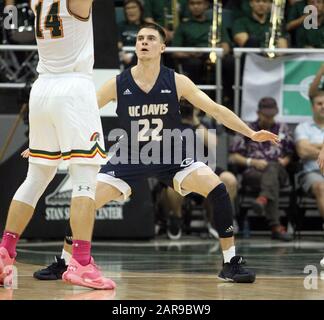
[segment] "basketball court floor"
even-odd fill
[[[113,278],[117,284],[117,290],[108,291],[95,291],[84,288],[71,286],[59,281],[37,281],[32,276],[33,272],[53,261],[53,256],[59,253],[61,248],[61,242],[21,242],[18,248],[17,279],[17,289],[10,289],[0,288],[0,300],[138,300],[179,300],[224,300],[269,299],[274,300],[289,299],[324,299],[324,268],[320,267],[319,262],[324,254],[324,240],[323,236],[305,237],[297,241],[286,243],[269,240],[269,237],[255,237],[247,239],[237,239],[237,251],[247,259],[248,266],[256,271],[258,280],[253,284],[242,284],[224,283],[217,279],[217,274],[221,267],[222,260],[219,243],[214,240],[195,237],[185,237],[179,241],[170,241],[164,238],[146,241],[117,241],[93,242],[93,255],[106,276]]]

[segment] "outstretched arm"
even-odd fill
[[[238,117],[237,115],[227,108],[214,102],[203,92],[187,77],[183,75],[176,74],[176,81],[178,97],[183,97],[196,107],[202,110],[214,118],[220,123],[224,124],[225,126],[246,136],[255,141],[259,142],[270,141],[277,144],[279,140],[278,136],[268,131],[262,130],[257,132],[253,130]]]

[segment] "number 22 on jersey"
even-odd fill
[[[35,7],[36,11],[36,35],[38,39],[44,39],[44,29],[50,31],[51,38],[60,38],[64,37],[63,26],[62,20],[60,17],[60,0],[53,2],[48,11],[49,12],[44,12],[43,4],[43,0],[40,0]],[[42,18],[45,13],[46,15],[44,21],[42,24]]]

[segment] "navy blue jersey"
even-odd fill
[[[120,125],[126,134],[120,139],[119,144],[120,148],[127,149],[127,154],[128,162],[135,163],[166,163],[162,159],[171,158],[171,163],[175,162],[174,150],[182,150],[181,123],[180,107],[177,94],[175,80],[175,75],[174,71],[161,65],[159,74],[155,83],[150,92],[146,93],[137,85],[132,76],[130,68],[126,70],[117,76],[117,113]],[[182,159],[177,159],[179,163]]]

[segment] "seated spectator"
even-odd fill
[[[124,9],[125,21],[119,23],[118,28],[119,36],[118,43],[118,47],[121,51],[120,52],[120,60],[123,64],[124,68],[127,68],[136,64],[136,55],[133,53],[126,53],[122,51],[122,46],[135,46],[137,34],[140,27],[144,22],[144,9],[142,3],[138,0],[124,0]]]
[[[296,44],[298,48],[324,48],[324,0],[317,0],[316,5],[318,12],[317,22],[318,24],[317,28],[311,28],[309,29],[304,26],[303,26],[299,28],[299,32],[297,34],[297,39]]]
[[[286,29],[287,31],[292,32],[297,29],[301,26],[303,25],[305,17],[308,15],[304,14],[304,10],[305,6],[306,6],[312,2],[311,0],[310,1],[306,0],[302,0],[291,4],[288,8],[287,22]]]
[[[188,4],[191,17],[188,21],[181,23],[176,30],[172,46],[179,47],[210,47],[210,41],[212,21],[207,15],[207,11],[209,7],[209,2],[206,0],[189,0]],[[178,59],[182,66],[183,72],[189,76],[195,83],[201,84],[208,83],[208,79],[213,79],[212,83],[214,83],[214,76],[215,66],[210,64],[209,55],[208,53],[191,52],[178,52],[173,55]],[[232,56],[228,55],[230,51],[230,39],[226,29],[222,28],[220,35],[221,39],[218,46],[224,49],[223,70],[224,90],[230,95],[232,89],[232,85],[234,81],[234,62]]]
[[[145,0],[144,4],[145,20],[148,22],[153,22],[158,24],[165,28],[165,30],[167,37],[167,42],[171,42],[173,38],[175,27],[173,24],[173,20],[172,1],[168,0]],[[189,17],[188,7],[187,6],[187,0],[178,0],[178,10],[177,15],[178,13],[179,22],[184,19]]]
[[[278,146],[270,143],[256,143],[249,139],[238,134],[234,137],[232,145],[230,147],[230,162],[237,165],[244,167],[242,184],[250,187],[259,193],[253,204],[253,209],[257,214],[261,214],[265,211],[269,226],[272,232],[272,239],[287,241],[292,240],[280,223],[280,219],[278,207],[279,203],[279,192],[280,186],[288,185],[288,175],[286,168],[290,162],[294,150],[292,134],[286,124],[280,123],[275,121],[275,117],[278,112],[277,102],[272,97],[265,97],[259,101],[257,115],[258,113],[258,120],[250,124],[250,127],[255,130],[265,129],[279,135],[281,141]]]
[[[311,121],[302,123],[297,126],[295,130],[295,141],[298,155],[303,160],[303,170],[300,177],[300,183],[304,191],[315,196],[320,214],[323,220],[323,231],[324,229],[324,178],[320,171],[319,165],[317,161],[320,155],[320,151],[323,147],[324,135],[324,91],[319,91],[312,97],[312,107],[313,117]]]
[[[315,94],[316,94],[318,90],[323,90],[324,92],[324,63],[319,70],[310,86],[309,91],[309,97],[312,99]]]
[[[225,185],[233,202],[236,196],[237,190],[237,181],[234,175],[230,172],[216,166],[216,153],[217,137],[215,134],[208,130],[206,125],[204,125],[198,116],[199,110],[195,109],[188,101],[182,101],[181,104],[182,125],[182,130],[188,129],[197,130],[196,133],[205,146],[205,153],[210,153],[213,155],[208,157],[210,161],[208,164],[220,178]],[[184,201],[183,197],[171,188],[163,188],[161,194],[161,204],[165,213],[166,213],[168,222],[167,225],[167,234],[169,238],[175,240],[180,238],[183,220],[182,211],[182,206]],[[212,217],[212,204],[208,203],[204,198],[197,194],[191,194],[187,196],[196,200],[203,202],[207,212],[208,228],[212,236],[218,237],[216,230],[213,228]],[[198,153],[196,155],[198,161],[204,161],[200,157]]]
[[[238,47],[268,47],[267,38],[269,37],[270,27],[271,27],[270,23],[271,1],[269,0],[251,0],[250,4],[252,11],[251,16],[247,16],[237,19],[234,23],[233,30],[234,40]],[[281,48],[287,48],[288,44],[287,39],[282,36],[277,41],[276,47]]]
[[[286,29],[290,32],[292,46],[298,48],[309,47],[309,42],[314,42],[318,45],[321,39],[320,32],[312,30],[312,32],[307,32],[304,25],[305,18],[310,14],[308,13],[304,13],[304,8],[309,5],[315,6],[320,16],[322,9],[323,3],[322,5],[323,0],[300,0],[288,8],[288,12]],[[321,46],[317,46],[311,45],[311,47],[315,47],[322,48]],[[315,34],[319,35],[319,38],[317,40]],[[323,23],[319,20],[319,26]]]

